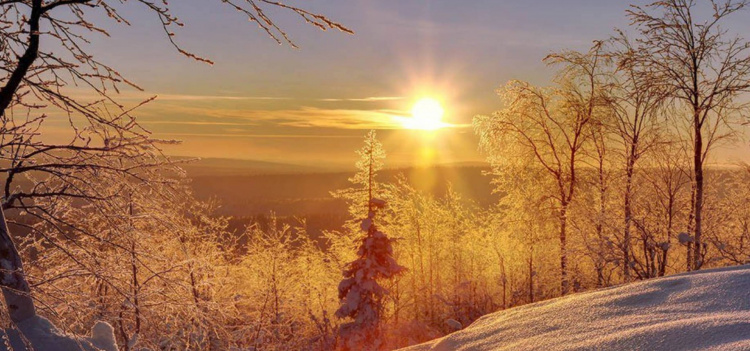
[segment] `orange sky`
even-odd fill
[[[137,111],[140,121],[159,138],[183,140],[182,145],[168,148],[170,154],[206,157],[233,158],[330,166],[352,165],[363,135],[370,129],[379,129],[391,165],[482,161],[472,129],[468,127],[474,114],[486,114],[500,107],[494,90],[510,79],[521,79],[537,84],[548,84],[553,73],[540,60],[551,52],[564,49],[586,50],[593,40],[607,38],[615,27],[626,27],[626,3],[619,1],[577,0],[565,1],[545,0],[526,2],[517,1],[389,0],[308,1],[302,4],[314,11],[324,13],[354,30],[356,35],[317,31],[286,13],[271,12],[278,24],[287,30],[300,49],[279,46],[240,15],[211,1],[184,0],[170,4],[173,11],[188,25],[177,32],[177,39],[186,49],[216,61],[212,67],[178,55],[160,32],[159,24],[149,13],[135,6],[123,5],[132,27],[110,27],[111,37],[95,37],[91,45],[92,53],[144,88],[145,92],[124,92],[119,99],[132,104],[156,94],[160,98]],[[397,117],[407,117],[414,102],[425,95],[441,100],[446,111],[444,120],[456,126],[434,132],[402,129]],[[750,22],[736,20],[732,28],[750,33]],[[734,149],[734,154],[747,155]]]

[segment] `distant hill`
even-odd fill
[[[219,214],[234,217],[230,223],[230,230],[240,232],[247,225],[254,222],[263,222],[265,216],[272,212],[283,218],[298,217],[306,220],[308,233],[313,238],[318,238],[323,230],[339,230],[347,217],[346,203],[330,196],[330,191],[350,187],[349,179],[355,172],[302,172],[303,168],[286,167],[268,168],[269,174],[250,167],[225,167],[232,163],[219,162],[213,163],[225,168],[218,168],[212,171],[211,162],[207,162],[187,171],[192,179],[191,184],[196,197],[203,200],[216,199],[220,205]],[[450,185],[462,198],[486,205],[497,201],[496,195],[493,195],[489,177],[482,174],[488,168],[472,166],[438,166],[425,168],[390,169],[381,171],[379,181],[394,181],[399,174],[403,174],[415,189],[438,196],[445,195]],[[270,169],[285,170],[287,172],[270,173]],[[245,164],[249,166],[254,166],[253,162]]]
[[[190,157],[177,157],[174,159],[190,161],[183,164],[180,166],[187,171],[189,177],[212,176],[243,175],[275,174],[322,172],[325,169],[312,166],[252,160],[248,160],[221,158],[204,158],[192,160]]]
[[[303,172],[299,168],[296,172],[280,173],[237,173],[221,170],[214,173],[208,172],[204,165],[197,168],[202,171],[188,170],[196,196],[200,199],[218,199],[222,205],[220,212],[225,215],[240,216],[251,216],[272,211],[284,216],[345,212],[345,207],[342,202],[331,197],[330,191],[350,187],[348,180],[354,172],[335,172],[331,173]],[[483,175],[486,168],[471,166],[466,167],[438,166],[426,168],[389,169],[381,171],[380,181],[394,181],[398,175],[403,174],[415,189],[441,197],[447,192],[449,185],[464,198],[485,205],[496,200],[490,182],[490,177]]]
[[[333,173],[354,172],[354,165],[339,166],[325,165],[301,164],[225,158],[197,158],[182,156],[177,156],[172,158],[179,161],[186,161],[180,166],[187,171],[190,177],[205,176],[228,175],[262,175],[312,173]],[[476,167],[483,168],[489,166],[484,162],[468,162],[458,162],[440,163],[435,165],[421,168],[453,168]],[[394,169],[409,169],[413,167],[398,167]]]

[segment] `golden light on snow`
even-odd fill
[[[418,100],[413,106],[411,112],[413,117],[404,119],[403,122],[404,127],[408,129],[431,130],[435,130],[447,126],[442,120],[445,111],[440,102],[433,98],[426,97]]]

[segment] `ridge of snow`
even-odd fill
[[[686,273],[571,295],[509,309],[486,315],[464,329],[432,341],[403,349],[405,351],[479,350],[735,350],[750,350],[750,265],[745,265]]]

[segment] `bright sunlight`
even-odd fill
[[[448,125],[441,120],[445,112],[439,101],[432,98],[421,98],[416,102],[412,108],[412,118],[404,119],[403,123],[404,127],[409,129],[430,130],[435,130],[446,126]]]

